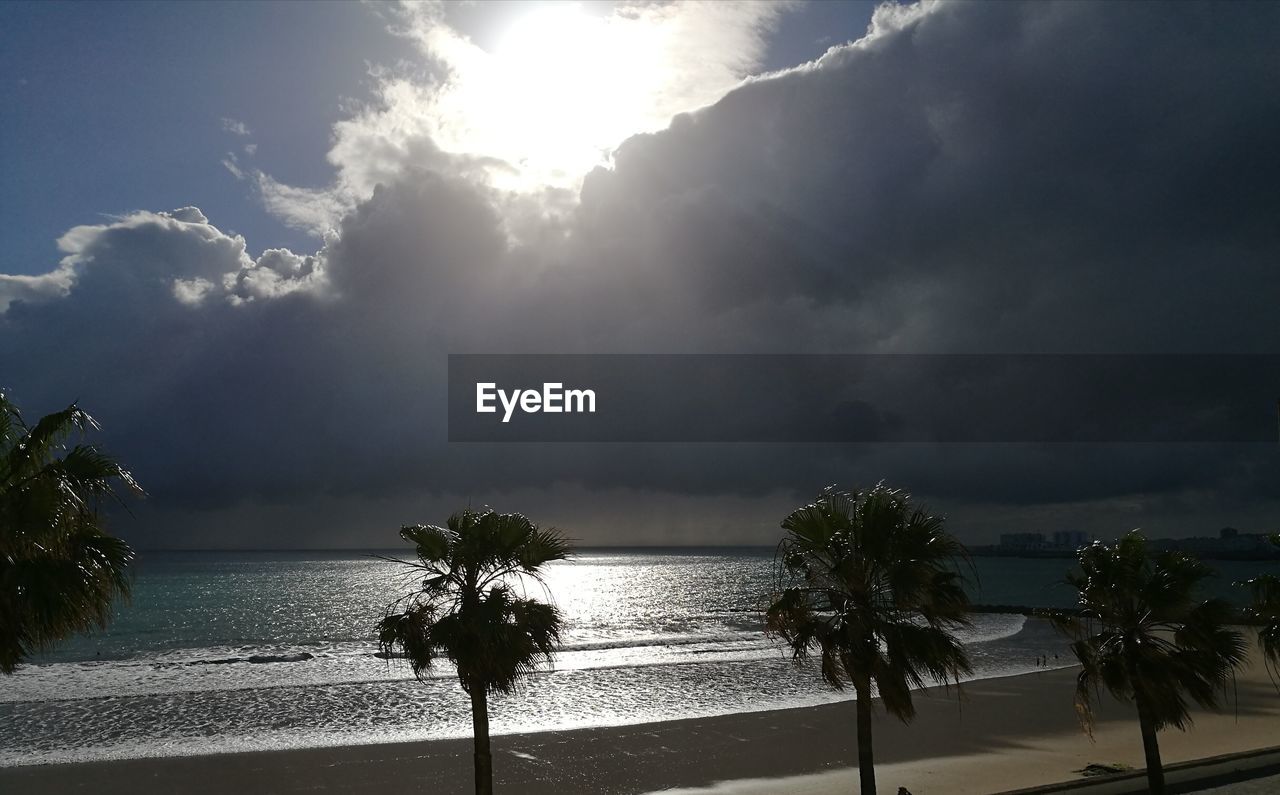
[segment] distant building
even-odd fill
[[[1041,533],[1031,533],[1000,534],[1000,548],[1012,551],[1031,551],[1040,550],[1045,547],[1045,536]]]
[[[1272,542],[1269,534],[1242,532],[1232,527],[1224,527],[1214,536],[1172,539],[1166,538],[1149,538],[1150,549],[1155,552],[1178,551],[1206,559],[1233,560],[1280,560],[1280,547]],[[1079,549],[1093,542],[1094,538],[1091,534],[1079,531],[1055,531],[1050,534],[1027,532],[1001,534],[997,545],[971,548],[972,554],[1013,557],[1048,558],[1074,558]]]
[[[1054,547],[1066,550],[1077,550],[1089,544],[1093,539],[1091,534],[1080,531],[1055,531],[1052,536],[1053,540],[1052,542]]]
[[[1216,537],[1208,536],[1173,539],[1161,538],[1151,539],[1151,548],[1161,551],[1178,551],[1209,559],[1255,560],[1272,560],[1280,558],[1280,550],[1271,543],[1267,534],[1257,533],[1245,533],[1230,527],[1221,529]]]
[[[1028,557],[1069,558],[1074,557],[1079,548],[1091,542],[1094,538],[1089,534],[1078,531],[1054,531],[1050,536],[1037,532],[1004,533],[999,536],[999,544],[974,550],[977,554]]]

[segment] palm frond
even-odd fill
[[[1067,582],[1079,591],[1078,614],[1049,613],[1050,623],[1073,642],[1071,648],[1081,666],[1077,691],[1077,705],[1087,729],[1092,717],[1092,706],[1103,689],[1117,699],[1136,701],[1156,730],[1170,725],[1182,729],[1190,722],[1189,704],[1193,701],[1208,708],[1218,707],[1234,673],[1246,660],[1245,638],[1231,628],[1232,610],[1223,600],[1198,601],[1196,594],[1213,571],[1199,560],[1181,553],[1149,554],[1144,535],[1134,530],[1112,544],[1096,542],[1078,551],[1079,572],[1068,575]]]
[[[106,627],[115,601],[128,598],[130,587],[128,570],[134,556],[128,545],[103,531],[102,501],[120,499],[118,488],[142,494],[134,478],[113,459],[92,445],[80,444],[66,450],[67,439],[99,428],[92,417],[75,405],[44,417],[28,430],[16,406],[0,394],[0,672],[9,673],[30,656],[75,633]]]
[[[451,515],[443,527],[412,525],[402,527],[400,536],[414,545],[417,559],[403,564],[417,580],[417,587],[390,606],[379,625],[379,647],[389,657],[401,655],[420,679],[428,675],[437,660],[446,659],[456,667],[460,683],[467,692],[511,692],[544,661],[550,662],[559,643],[563,618],[556,606],[516,595],[513,588],[523,577],[539,582],[548,564],[571,557],[571,546],[556,530],[540,528],[521,514],[499,514],[489,509],[477,511],[468,508]]]
[[[816,657],[821,678],[837,690],[862,681],[877,688],[888,711],[905,721],[915,715],[910,692],[931,683],[956,682],[971,670],[967,655],[951,631],[968,624],[970,606],[960,565],[968,558],[962,545],[945,531],[943,520],[911,505],[908,494],[881,484],[866,491],[841,491],[829,486],[813,502],[792,512],[780,524],[786,534],[778,547],[775,592],[765,612],[766,631],[785,642],[797,663]]]
[[[1273,679],[1280,677],[1280,578],[1273,575],[1260,575],[1249,580],[1236,584],[1248,588],[1250,597],[1250,604],[1245,610],[1246,618],[1259,625],[1258,634],[1258,642],[1263,655],[1264,662]],[[1280,536],[1275,536],[1272,541],[1280,546]]]

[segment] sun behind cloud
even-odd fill
[[[493,111],[491,149],[515,161],[527,177],[558,183],[584,173],[605,159],[609,147],[627,135],[653,126],[654,96],[675,77],[658,44],[665,33],[659,26],[643,20],[621,20],[588,16],[578,5],[541,7],[519,18],[510,26],[492,58],[491,81],[483,86],[490,97],[477,108],[482,113]]]
[[[584,177],[596,166],[610,166],[615,149],[629,137],[666,129],[675,115],[711,105],[762,68],[771,32],[795,4],[682,2],[648,5],[619,4],[606,11],[576,3],[530,4],[512,16],[490,19],[484,47],[447,14],[447,6],[407,2],[384,8],[390,32],[413,42],[421,56],[421,63],[371,67],[374,99],[352,106],[348,116],[335,123],[327,159],[336,171],[331,183],[322,187],[299,186],[237,161],[232,154],[224,164],[238,178],[252,183],[269,214],[322,240],[335,232],[342,217],[407,170],[424,169],[460,177],[504,192],[526,214],[533,199],[535,215],[556,215],[573,204]]]
[[[591,168],[607,163],[612,150],[629,136],[664,129],[674,115],[713,103],[758,67],[765,53],[765,32],[788,5],[679,4],[666,6],[619,6],[605,15],[571,3],[536,6],[508,20],[489,50],[479,46],[428,7],[406,7],[400,32],[411,37],[443,76],[426,84],[398,79],[385,82],[382,109],[364,119],[400,133],[411,129],[427,137],[443,152],[488,159],[493,183],[500,188],[525,192],[543,187],[574,187]]]

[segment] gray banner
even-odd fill
[[[1272,355],[558,355],[449,355],[448,397],[450,442],[767,442],[846,443],[897,442],[960,443],[1232,442],[1277,443],[1280,400],[1280,356]]]

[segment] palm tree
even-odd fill
[[[416,546],[416,561],[400,561],[419,582],[418,587],[391,605],[378,627],[380,648],[389,658],[400,651],[409,662],[416,677],[423,679],[441,657],[455,665],[460,684],[470,698],[474,733],[475,792],[479,795],[492,794],[492,761],[489,736],[488,697],[490,693],[511,693],[523,679],[533,673],[540,658],[549,662],[558,645],[563,620],[557,607],[517,594],[514,588],[529,579],[541,585],[547,564],[569,558],[572,548],[555,529],[541,529],[521,514],[499,514],[487,509],[477,512],[468,508],[449,517],[445,527],[405,526],[400,536]]]
[[[873,684],[887,712],[907,723],[915,716],[911,689],[925,686],[927,680],[947,684],[972,671],[965,650],[951,631],[968,625],[969,603],[956,562],[968,557],[962,545],[943,529],[943,519],[911,507],[909,495],[880,484],[866,492],[825,489],[815,502],[791,513],[781,522],[786,535],[779,545],[778,588],[766,613],[766,629],[786,641],[794,659],[801,662],[817,651],[822,679],[839,691],[851,683],[856,695],[858,760],[862,795],[876,793],[871,726]]]
[[[99,428],[93,418],[74,404],[59,412],[45,416],[29,429],[16,406],[0,393],[0,672],[11,673],[30,656],[77,632],[106,627],[115,599],[129,595],[128,567],[134,554],[123,541],[108,535],[103,528],[102,503],[117,497],[116,484],[140,492],[131,475],[96,447],[80,443],[67,449],[67,440]]]
[[[1266,667],[1274,680],[1280,672],[1280,577],[1273,575],[1261,575],[1239,584],[1248,588],[1251,596],[1251,605],[1245,608],[1245,614],[1248,619],[1260,625],[1258,639]],[[1280,547],[1280,533],[1269,536],[1269,542]]]
[[[1224,600],[1195,601],[1199,584],[1214,572],[1191,555],[1173,552],[1149,555],[1145,538],[1134,530],[1112,545],[1096,541],[1078,552],[1080,572],[1067,575],[1067,583],[1079,591],[1078,614],[1050,613],[1053,623],[1073,641],[1072,649],[1082,666],[1077,682],[1076,704],[1085,729],[1092,730],[1092,704],[1103,686],[1117,699],[1136,703],[1151,793],[1166,791],[1156,732],[1170,725],[1182,730],[1191,722],[1186,696],[1207,708],[1217,708],[1220,695],[1246,657],[1244,636],[1229,628],[1233,610]]]

